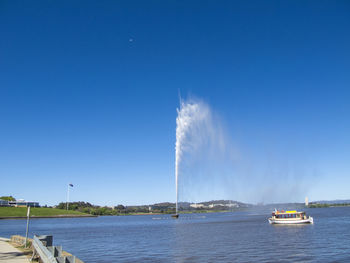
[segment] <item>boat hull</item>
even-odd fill
[[[313,224],[313,219],[314,218],[310,217],[306,219],[294,220],[285,220],[269,218],[268,220],[270,224]]]
[[[171,218],[178,219],[179,215],[180,214],[175,214],[170,216],[173,217]]]

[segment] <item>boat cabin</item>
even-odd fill
[[[272,213],[272,217],[279,219],[290,219],[294,218],[297,219],[304,218],[305,216],[305,212],[298,212],[294,210],[292,211],[285,211],[281,210],[283,211],[276,211]]]

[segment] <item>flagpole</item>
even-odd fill
[[[67,188],[67,199],[66,206],[66,210],[68,210],[69,204],[69,189],[70,185],[68,183]]]

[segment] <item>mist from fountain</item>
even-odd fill
[[[237,137],[234,143],[232,137],[235,133],[226,127],[225,123],[221,117],[211,109],[209,105],[200,99],[180,99],[180,105],[177,110],[176,127],[175,162],[176,208],[176,215],[179,210],[179,202],[199,202],[213,200],[239,200],[245,202],[281,202],[298,200],[299,196],[304,198],[308,190],[307,178],[314,178],[312,168],[305,168],[302,161],[292,163],[296,158],[289,154],[289,149],[280,149],[269,143],[264,144],[253,137],[247,139],[252,145],[237,144]]]

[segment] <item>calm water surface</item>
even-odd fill
[[[336,207],[334,208],[308,209],[307,213],[314,217],[314,225],[281,226],[275,225],[269,225],[267,219],[271,213],[267,211],[250,211],[229,213],[207,214],[194,214],[184,215],[177,220],[172,219],[168,216],[161,215],[139,216],[122,216],[90,218],[62,219],[32,219],[30,225],[30,237],[34,234],[53,234],[55,245],[61,245],[65,249],[88,263],[93,262],[350,262],[350,207]],[[25,235],[25,220],[0,220],[0,236],[9,237],[14,234]]]

